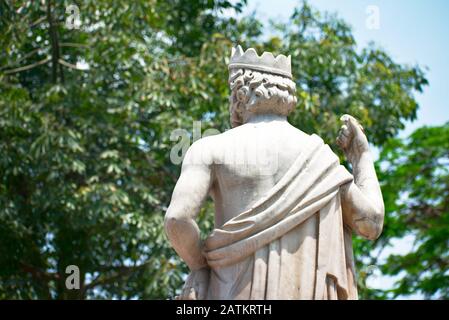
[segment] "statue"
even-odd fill
[[[297,101],[291,71],[291,57],[280,55],[275,57],[267,51],[260,57],[252,47],[245,51],[239,46],[233,49],[229,67],[231,130],[198,140],[189,148],[183,161],[182,170],[165,217],[165,231],[172,245],[191,270],[179,299],[357,299],[357,291],[352,246],[352,233],[374,240],[381,234],[384,216],[384,205],[367,140],[362,127],[355,118],[345,114],[341,119],[343,123],[336,141],[353,167],[353,176],[339,163],[339,159],[317,134],[308,135],[288,123],[287,116],[294,108]],[[195,218],[208,194],[215,203],[215,230],[202,242]]]

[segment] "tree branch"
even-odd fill
[[[60,45],[58,46],[63,47],[68,47],[85,48],[89,48],[89,46],[84,44],[75,43],[67,42],[62,42],[58,44]]]
[[[4,70],[13,66],[15,66],[19,64],[23,61],[27,59],[36,53],[40,50],[41,50],[41,48],[37,48],[27,53],[22,57],[17,60],[18,61],[13,62],[10,66],[6,66],[6,67],[0,69]]]
[[[62,59],[59,59],[58,61],[61,65],[77,70],[82,71],[86,71],[84,70],[79,68],[75,65],[68,62]]]
[[[117,270],[115,273],[107,277],[103,277],[100,275],[90,283],[84,286],[84,291],[86,291],[100,285],[103,285],[111,283],[122,277],[128,276],[137,271],[146,267],[152,263],[152,259],[151,259],[140,265],[134,266],[124,266],[114,267],[100,268],[103,269],[108,269]]]
[[[55,280],[56,281],[60,280],[60,275],[56,273],[50,273],[40,269],[34,266],[27,264],[23,262],[20,262],[21,267],[24,272],[31,274],[33,278],[37,279],[41,281],[47,282],[51,280]]]
[[[52,49],[52,78],[53,83],[56,84],[57,80],[58,67],[59,67],[60,77],[61,82],[64,82],[64,78],[62,66],[58,65],[58,61],[60,57],[60,52],[58,36],[56,26],[53,19],[52,12],[51,0],[47,0],[47,19],[49,23],[50,40]]]
[[[44,20],[45,22],[46,16],[43,16],[41,17],[35,21],[30,24],[29,27],[32,28],[37,25],[43,22]]]
[[[5,74],[10,74],[20,72],[31,69],[38,66],[46,63],[50,61],[52,57],[48,57],[44,59],[35,63],[21,67],[13,69],[7,70],[6,69]]]

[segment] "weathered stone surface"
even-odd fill
[[[296,105],[295,84],[291,79],[290,57],[275,57],[269,52],[259,57],[253,48],[243,52],[238,46],[231,57],[229,81],[231,89],[231,121],[233,129],[221,134],[200,139],[191,146],[184,158],[181,175],[176,185],[165,219],[166,233],[172,245],[191,270],[180,298],[185,299],[357,299],[357,292],[351,238],[353,232],[368,239],[376,239],[381,233],[384,214],[384,204],[365,134],[357,120],[348,115],[342,117],[343,124],[336,141],[353,167],[353,176],[340,164],[338,158],[318,136],[307,134],[289,124],[286,117]],[[203,244],[200,240],[199,230],[195,220],[203,202],[209,194],[215,202],[215,228]]]

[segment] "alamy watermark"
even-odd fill
[[[380,28],[380,10],[379,6],[375,5],[368,5],[365,11],[367,16],[365,21],[365,25],[367,29],[372,30],[379,30]]]
[[[247,175],[271,175],[277,172],[280,154],[280,143],[274,139],[273,135],[268,131],[259,130],[238,136],[224,133],[219,137],[209,137],[220,134],[220,131],[216,129],[208,129],[202,132],[201,128],[202,124],[200,120],[193,122],[193,131],[191,134],[188,130],[179,128],[172,131],[170,135],[170,140],[176,142],[172,147],[170,151],[170,159],[173,164],[178,165],[182,163],[185,165],[222,165],[236,174]]]
[[[81,23],[80,14],[80,10],[78,6],[74,4],[73,4],[66,7],[66,13],[68,16],[66,17],[65,24],[66,28],[71,30],[74,29],[80,29]]]
[[[80,288],[80,271],[78,266],[74,265],[70,265],[66,267],[65,272],[68,275],[65,280],[65,285],[68,290],[79,290]]]

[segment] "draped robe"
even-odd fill
[[[340,187],[353,179],[352,175],[340,164],[338,158],[318,136],[312,135],[307,145],[281,179],[259,200],[247,210],[239,214],[214,230],[205,241],[204,248],[211,270],[207,299],[357,299],[354,264],[352,253],[351,231],[344,223],[340,195]]]

